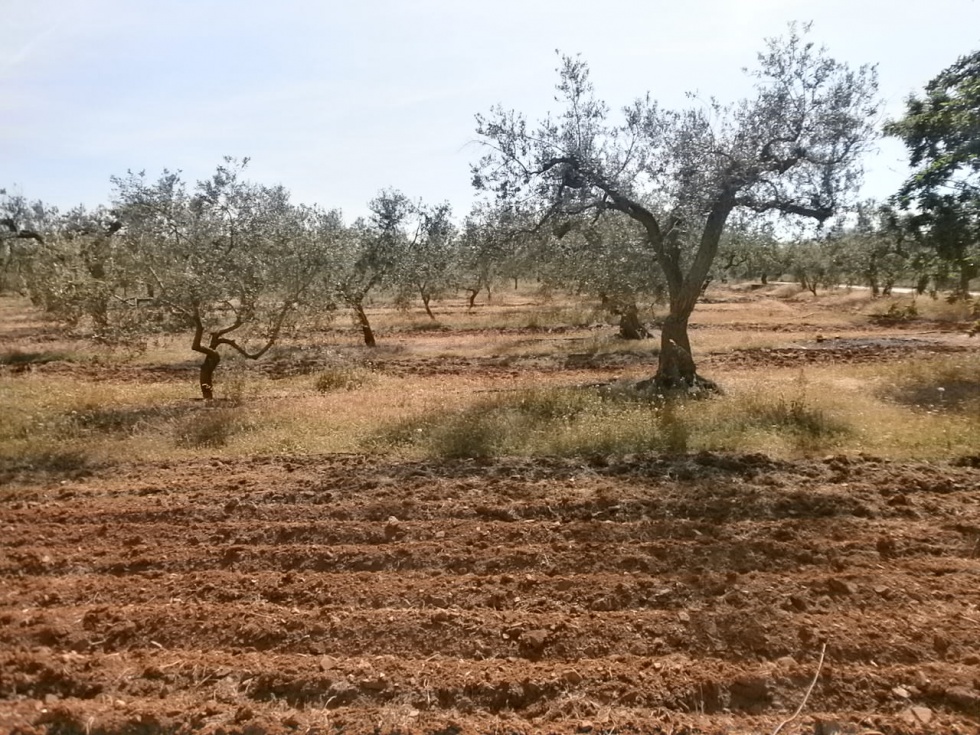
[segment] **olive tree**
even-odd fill
[[[846,254],[848,283],[858,282],[870,289],[873,297],[890,295],[895,283],[909,274],[910,255],[905,245],[905,239],[895,226],[895,213],[888,207],[872,201],[860,202],[854,209],[852,221],[834,229],[834,237],[842,241]]]
[[[831,236],[825,236],[796,240],[786,245],[786,254],[789,271],[800,286],[816,296],[819,288],[829,289],[838,286],[847,275],[845,264],[847,258],[842,239]]]
[[[534,258],[530,253],[534,246],[533,242],[541,234],[531,227],[525,213],[518,211],[504,203],[476,202],[465,219],[457,240],[455,278],[457,287],[467,293],[468,309],[474,309],[476,297],[485,290],[489,302],[494,284],[503,279],[516,278],[521,271],[526,273]]]
[[[905,116],[885,126],[886,134],[900,138],[905,143],[914,172],[896,195],[897,204],[910,214],[901,221],[919,245],[931,250],[933,257],[933,281],[944,281],[950,270],[955,274],[954,296],[968,298],[970,281],[980,275],[980,49],[960,58],[928,83],[922,97],[912,96],[907,100]]]
[[[768,284],[770,277],[779,277],[787,270],[787,250],[776,234],[775,223],[769,219],[761,219],[754,216],[748,217],[743,214],[731,218],[721,240],[712,273],[723,281],[731,279],[746,280],[758,280],[763,285]]]
[[[122,224],[113,212],[102,206],[90,210],[80,206],[62,214],[53,216],[42,230],[43,238],[32,251],[25,270],[26,287],[34,303],[42,307],[60,321],[72,327],[86,328],[91,336],[105,343],[137,343],[142,330],[139,317],[128,297],[138,294],[138,283],[133,250],[119,234]]]
[[[427,315],[434,321],[435,316],[430,307],[431,299],[441,297],[453,288],[458,263],[457,254],[457,229],[452,221],[452,211],[449,204],[427,205],[419,203],[412,206],[406,217],[407,230],[398,242],[401,249],[393,278],[397,299],[400,304],[406,304],[416,297],[420,298]]]
[[[11,290],[19,290],[26,285],[24,281],[33,255],[45,242],[43,233],[50,229],[52,221],[57,215],[57,210],[48,207],[41,201],[30,201],[21,194],[11,194],[5,189],[0,189],[0,291]]]
[[[245,164],[227,158],[210,179],[201,181],[191,190],[178,173],[166,172],[156,181],[148,181],[142,173],[113,179],[117,189],[116,210],[123,225],[122,233],[132,249],[147,293],[151,293],[162,321],[158,325],[147,319],[147,329],[164,328],[191,332],[191,350],[204,355],[200,370],[200,388],[205,401],[214,398],[214,376],[224,350],[231,350],[248,359],[260,359],[276,342],[287,323],[314,294],[314,284],[324,268],[329,267],[334,240],[342,227],[338,214],[292,205],[286,189],[248,183],[240,177]]]
[[[4,231],[0,236],[4,261],[3,282],[26,292],[34,304],[44,309],[51,316],[72,328],[84,329],[86,333],[104,343],[135,343],[140,319],[133,311],[127,298],[129,289],[135,283],[133,252],[117,234],[122,226],[115,213],[104,206],[91,209],[79,206],[63,213],[38,201],[29,202],[22,196],[4,196],[1,191]]]
[[[728,106],[713,100],[680,110],[665,110],[648,95],[625,108],[617,118],[595,94],[586,63],[579,58],[561,57],[557,99],[564,107],[532,126],[522,114],[496,107],[487,115],[477,115],[477,128],[487,152],[473,168],[474,187],[537,216],[540,221],[578,216],[604,217],[612,212],[627,216],[642,228],[645,240],[667,282],[669,309],[662,330],[658,369],[654,381],[657,386],[691,388],[710,385],[697,375],[688,335],[688,321],[703,289],[730,216],[739,210],[757,213],[775,212],[824,222],[856,187],[861,172],[860,161],[874,136],[874,116],[878,106],[875,70],[867,65],[854,70],[831,58],[792,26],[786,38],[770,40],[753,73],[754,95]]]
[[[365,346],[376,347],[376,338],[365,309],[366,302],[371,291],[393,284],[405,252],[405,225],[414,207],[405,195],[396,190],[384,190],[369,203],[370,214],[368,218],[360,218],[349,227],[338,241],[339,252],[334,268],[325,274],[327,290],[352,310],[355,323],[361,328]]]
[[[652,252],[647,246],[642,228],[633,220],[624,216],[608,216],[600,219],[570,219],[557,227],[554,236],[541,238],[536,254],[541,276],[550,284],[595,296],[606,310],[619,317],[619,335],[625,339],[643,339],[650,336],[640,317],[640,301],[663,302],[666,285]]]

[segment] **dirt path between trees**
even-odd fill
[[[685,457],[432,463],[396,462],[372,457],[274,458],[106,467],[75,479],[32,482],[0,491],[0,731],[18,733],[307,733],[431,732],[450,733],[769,733],[796,709],[813,677],[823,643],[827,658],[802,716],[781,729],[785,733],[978,733],[980,724],[980,456],[951,464],[906,464],[867,458],[784,462],[762,456],[702,455]]]

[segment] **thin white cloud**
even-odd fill
[[[25,63],[44,46],[46,41],[55,35],[61,26],[59,22],[54,22],[36,33],[26,40],[10,39],[6,43],[10,45],[0,45],[0,78],[12,72],[14,68]]]

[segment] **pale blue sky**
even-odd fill
[[[688,89],[729,102],[748,92],[743,67],[753,65],[764,38],[784,33],[789,20],[814,21],[812,38],[850,64],[877,63],[888,117],[901,114],[903,100],[956,58],[980,47],[979,0],[686,0],[562,0],[399,0],[279,0],[0,0],[4,29],[0,49],[0,185],[60,206],[109,202],[110,176],[143,169],[155,176],[162,168],[181,169],[192,180],[207,176],[224,155],[252,157],[251,179],[287,185],[298,201],[340,208],[355,217],[381,188],[394,187],[430,202],[449,200],[461,216],[472,202],[468,165],[478,157],[473,116],[499,102],[538,117],[552,102],[557,50],[581,54],[589,62],[598,93],[615,109],[648,91],[667,106],[682,106]],[[904,148],[895,141],[885,141],[869,164],[864,195],[885,198],[906,175]]]

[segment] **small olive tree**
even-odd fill
[[[369,295],[374,290],[396,284],[399,269],[404,257],[406,236],[405,226],[413,210],[413,205],[405,195],[396,190],[384,190],[369,203],[370,214],[368,218],[358,218],[337,241],[338,251],[334,268],[324,273],[326,290],[351,309],[355,322],[361,329],[365,346],[376,347],[376,338],[365,309]]]
[[[339,215],[291,204],[286,189],[248,183],[240,177],[245,164],[227,158],[211,177],[190,190],[179,173],[166,172],[156,181],[148,181],[143,173],[113,179],[117,189],[115,207],[123,227],[121,234],[132,250],[146,293],[151,294],[162,321],[158,324],[146,319],[147,327],[191,331],[191,349],[204,355],[200,370],[200,390],[205,400],[214,398],[214,374],[221,361],[222,349],[230,349],[248,359],[260,359],[276,342],[287,323],[314,295],[314,283],[331,261],[334,242],[342,228]]]
[[[9,290],[18,291],[25,287],[34,253],[44,244],[44,233],[50,231],[54,220],[57,216],[57,210],[47,206],[39,200],[31,201],[21,194],[11,194],[5,189],[0,189],[0,292]]]
[[[70,327],[84,329],[85,333],[104,343],[133,346],[139,344],[145,332],[133,298],[141,294],[133,250],[119,233],[122,224],[113,212],[102,206],[89,210],[80,206],[54,218],[44,229],[43,241],[34,249],[29,260],[25,278],[28,291],[34,303],[41,306],[53,316]]]
[[[619,317],[619,336],[625,339],[639,340],[650,336],[640,317],[640,303],[645,302],[663,302],[666,294],[666,284],[652,251],[648,248],[642,227],[626,216],[610,216],[596,219],[572,218],[558,225],[550,236],[541,238],[534,253],[540,275],[547,283],[596,297],[604,309]]]
[[[847,283],[859,283],[869,288],[873,297],[890,294],[897,281],[911,274],[909,251],[902,233],[895,227],[895,213],[888,207],[872,201],[858,203],[853,212],[851,221],[832,231],[834,237],[842,242],[846,257]]]
[[[500,280],[515,278],[521,272],[528,273],[529,268],[536,264],[533,252],[539,233],[534,229],[525,213],[517,211],[503,203],[476,202],[465,219],[456,242],[456,258],[455,279],[457,288],[467,293],[468,308],[473,309],[478,295],[485,290],[489,302],[494,288]]]
[[[829,289],[840,285],[847,276],[845,246],[841,239],[831,236],[823,236],[797,240],[786,245],[786,254],[790,273],[799,285],[816,296],[819,288]]]
[[[715,263],[712,269],[712,276],[724,281],[732,279],[741,280],[758,280],[763,285],[768,284],[770,277],[779,277],[787,270],[787,250],[777,237],[773,221],[751,216],[732,216],[721,240]]]
[[[656,384],[664,388],[708,385],[697,376],[688,336],[688,322],[713,263],[730,215],[739,210],[758,213],[773,212],[825,221],[857,185],[861,159],[875,135],[876,76],[872,67],[854,70],[830,57],[792,28],[788,37],[769,41],[755,72],[754,96],[728,106],[712,100],[679,111],[664,110],[647,95],[623,110],[620,119],[612,119],[608,106],[595,96],[587,65],[579,58],[562,57],[557,88],[562,110],[533,126],[519,113],[495,107],[488,116],[477,116],[477,129],[488,153],[473,167],[474,186],[515,208],[533,213],[541,221],[579,216],[625,215],[637,223],[666,280],[669,306],[662,333]]]
[[[427,315],[434,321],[435,316],[430,307],[431,300],[443,296],[452,289],[458,265],[457,252],[457,229],[452,221],[452,211],[449,204],[427,205],[420,203],[413,205],[406,217],[406,235],[399,240],[401,250],[393,280],[398,302],[405,305],[416,297],[420,298]]]

